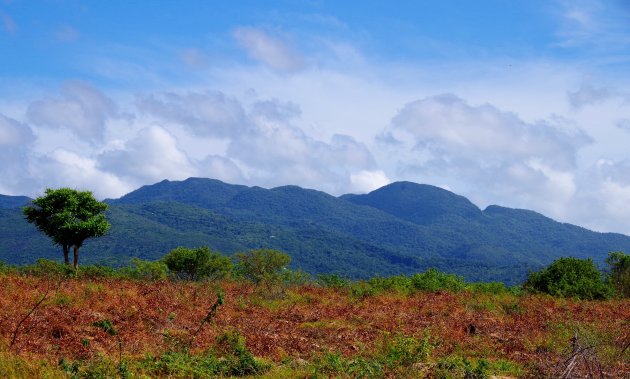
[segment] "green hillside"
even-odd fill
[[[419,272],[431,267],[462,275],[469,280],[498,280],[511,284],[520,282],[530,269],[536,269],[562,256],[591,257],[600,264],[612,250],[630,251],[630,237],[618,234],[593,232],[573,225],[559,223],[535,212],[492,206],[482,211],[464,197],[436,187],[406,182],[394,183],[365,195],[332,196],[323,192],[287,186],[270,189],[233,185],[210,179],[192,178],[183,181],[165,181],[141,188],[119,199],[107,200],[111,206],[106,215],[113,226],[105,237],[86,241],[81,257],[84,262],[98,262],[116,265],[127,264],[131,258],[158,259],[175,246],[206,246],[228,254],[259,247],[279,249],[292,256],[292,266],[313,273],[337,273],[353,278]],[[62,252],[24,220],[19,207],[27,200],[2,197],[0,211],[0,259],[15,264],[30,263],[40,257],[59,259]]]

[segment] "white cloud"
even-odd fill
[[[239,101],[220,92],[191,92],[186,94],[166,93],[155,95],[141,96],[136,103],[140,110],[165,122],[175,123],[184,127],[199,136],[226,138],[243,133],[248,127],[246,115],[244,110]]]
[[[112,101],[95,88],[83,82],[70,82],[65,85],[62,97],[47,98],[33,102],[28,106],[27,115],[29,121],[35,125],[56,128],[65,128],[71,131],[80,138],[91,143],[103,142],[107,119],[118,117],[117,107]]]
[[[0,114],[0,144],[5,149],[16,147],[18,147],[32,143],[35,137],[31,129],[28,125],[24,124]]]
[[[615,124],[617,128],[621,129],[625,131],[630,132],[630,119],[621,119],[619,120],[618,120],[616,124]]]
[[[135,138],[128,141],[120,148],[104,152],[98,158],[98,168],[124,178],[127,181],[136,185],[152,183],[165,179],[181,180],[196,175],[196,170],[186,154],[178,147],[175,137],[166,130],[157,126],[153,126],[140,131]]]
[[[22,190],[26,185],[28,180],[26,176],[31,155],[31,150],[35,137],[30,127],[13,119],[0,114],[0,178],[0,193],[5,194],[23,194]]]
[[[391,124],[381,136],[378,142],[398,157],[397,176],[411,180],[432,183],[445,183],[482,206],[493,203],[543,210],[553,217],[566,217],[565,207],[577,191],[574,175],[577,165],[577,151],[592,141],[582,130],[567,127],[558,120],[530,123],[525,122],[513,113],[503,111],[489,104],[474,106],[453,95],[440,95],[409,103],[393,118]]]
[[[612,88],[604,87],[597,88],[583,83],[577,91],[567,93],[568,100],[572,107],[578,109],[588,105],[593,105],[601,103],[614,98],[624,98],[629,97]]]
[[[387,176],[382,170],[377,170],[371,171],[367,170],[364,170],[351,174],[350,179],[352,186],[352,191],[360,193],[367,193],[391,183],[391,180]]]
[[[210,155],[199,162],[197,162],[198,170],[198,174],[203,177],[207,177],[224,181],[224,182],[236,184],[244,183],[245,179],[241,170],[233,161],[226,157],[215,155]]]
[[[114,174],[99,170],[96,160],[86,157],[81,156],[73,152],[63,149],[58,149],[48,154],[37,158],[32,167],[31,173],[41,181],[37,185],[40,189],[47,188],[69,187],[81,190],[91,190],[97,198],[102,199],[109,197],[117,197],[129,192],[136,188],[128,183],[126,183]]]
[[[276,71],[283,72],[294,72],[304,67],[305,63],[303,57],[293,49],[286,42],[271,36],[263,30],[250,27],[240,27],[235,29],[233,34],[238,43],[243,47],[251,58],[260,61]]]

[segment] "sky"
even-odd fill
[[[0,194],[40,196],[46,188],[68,187],[92,191],[99,198],[115,198],[149,183],[206,176],[232,183],[270,187],[292,184],[336,194],[368,192],[392,182],[404,180],[435,185],[465,196],[482,209],[491,204],[535,210],[557,220],[576,224],[598,231],[630,233],[630,3],[626,0],[547,0],[307,1],[150,1],[0,0]]]

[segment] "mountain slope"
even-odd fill
[[[345,195],[338,198],[322,192],[289,186],[267,189],[227,184],[213,179],[191,178],[184,181],[165,181],[138,189],[118,199],[111,200],[107,216],[113,227],[105,237],[87,241],[80,254],[83,261],[125,265],[132,257],[158,259],[174,247],[207,245],[225,253],[263,247],[283,250],[293,257],[293,266],[313,273],[336,272],[353,277],[419,272],[431,267],[463,275],[470,280],[499,280],[512,284],[522,280],[529,269],[536,269],[562,256],[590,257],[601,264],[609,251],[618,250],[630,251],[630,237],[618,234],[592,232],[573,225],[559,223],[535,212],[492,206],[482,211],[465,198],[440,188],[407,182],[394,183],[365,195]],[[29,263],[40,257],[59,259],[60,250],[23,220],[20,208],[0,208],[0,259],[12,263]]]
[[[23,196],[14,196],[0,195],[0,208],[5,209],[20,208],[28,204],[31,200],[30,198]]]

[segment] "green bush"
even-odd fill
[[[270,366],[262,363],[254,357],[252,353],[247,349],[245,339],[241,334],[234,330],[228,330],[217,337],[215,344],[217,350],[224,360],[224,364],[221,373],[225,375],[241,376],[250,375],[258,375],[268,370]]]
[[[534,272],[530,273],[524,285],[524,289],[530,292],[549,294],[553,296],[566,297],[573,297],[583,299],[605,299],[611,297],[613,289],[602,281],[602,276],[595,266],[591,259],[581,259],[569,257],[570,258],[561,258],[555,261],[546,268],[538,272]]]
[[[118,271],[114,268],[109,266],[99,265],[85,265],[80,268],[76,273],[77,277],[81,278],[90,279],[105,278],[109,278],[118,276]]]
[[[347,288],[350,284],[350,280],[341,276],[338,274],[318,274],[317,277],[317,283],[323,287],[334,288]]]
[[[280,282],[282,278],[282,273],[287,267],[291,260],[290,256],[279,251],[267,249],[257,249],[244,253],[236,253],[235,257],[238,263],[237,269],[242,276],[250,280],[256,284],[270,284]]]
[[[615,289],[617,296],[626,298],[630,296],[630,255],[620,252],[610,252],[606,262],[610,268],[610,272],[606,281]]]
[[[162,280],[168,277],[169,268],[163,261],[148,261],[137,258],[132,258],[131,262],[131,266],[123,268],[121,271],[123,275],[133,279],[142,280]]]
[[[209,279],[214,280],[222,278],[228,275],[232,270],[233,266],[229,258],[219,253],[210,251],[207,247],[192,248],[178,247],[167,254],[162,260],[174,276],[180,279],[189,280],[194,280]]]
[[[452,274],[447,274],[432,268],[423,273],[415,274],[411,277],[411,285],[417,290],[433,292],[441,290],[454,291],[462,290],[465,286],[465,282],[463,277]]]
[[[26,265],[19,267],[18,271],[23,274],[36,276],[43,277],[71,277],[76,275],[75,271],[71,266],[59,263],[55,261],[42,258],[39,258],[34,265]]]

